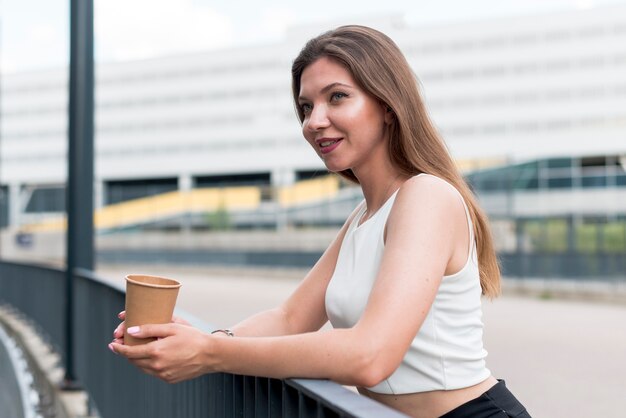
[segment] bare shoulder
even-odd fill
[[[411,178],[404,183],[399,191],[388,219],[385,234],[385,241],[389,248],[397,248],[403,250],[410,247],[414,253],[430,254],[432,260],[439,260],[443,269],[442,274],[448,262],[456,250],[455,243],[462,242],[461,237],[467,233],[465,211],[460,193],[448,182],[435,176],[427,175],[419,175]]]
[[[431,175],[421,175],[410,178],[403,184],[398,193],[394,207],[399,209],[406,208],[412,211],[434,209],[449,214],[456,213],[460,208],[464,214],[463,206],[460,194],[450,183],[438,177]]]

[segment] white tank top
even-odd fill
[[[369,389],[374,392],[386,394],[401,394],[440,390],[450,390],[468,387],[484,381],[491,373],[486,367],[485,360],[487,353],[483,346],[483,331],[480,284],[476,248],[471,220],[466,205],[463,201],[469,226],[470,244],[467,261],[463,268],[455,274],[444,276],[428,314],[399,366],[389,378]],[[366,209],[364,205],[358,212],[349,226],[341,246],[335,270],[327,289],[325,301],[328,318],[334,328],[349,328],[356,324],[363,313],[378,272],[384,249],[384,233],[386,222],[396,197],[397,190],[378,211],[362,224],[358,225]],[[451,184],[444,183],[453,188],[463,200],[460,194]]]

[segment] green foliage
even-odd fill
[[[599,252],[618,253],[626,253],[626,221],[621,220],[604,223],[582,223],[574,226],[574,251],[590,254]],[[536,252],[557,253],[566,252],[568,248],[568,222],[563,219],[544,219],[525,222],[522,233],[530,242],[532,250]]]
[[[539,299],[542,300],[549,300],[553,299],[553,293],[548,290],[543,290],[539,295]]]
[[[626,221],[616,222],[609,223],[603,226],[604,244],[604,251],[611,252],[621,252],[626,253]]]
[[[525,223],[524,230],[525,235],[529,238],[534,251],[541,252],[555,253],[567,251],[568,243],[568,226],[566,221],[562,219],[548,219],[544,220],[532,221]]]
[[[230,216],[224,204],[220,204],[216,210],[207,214],[207,224],[211,230],[218,230],[222,231],[231,229],[232,225],[231,226]]]
[[[594,224],[583,224],[579,225],[575,228],[576,234],[576,249],[581,252],[588,253],[592,253],[597,252],[598,248],[598,231],[597,233],[598,226]]]

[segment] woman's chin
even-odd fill
[[[350,167],[346,167],[344,164],[339,164],[327,161],[324,161],[327,170],[333,173],[339,173],[346,170],[350,169]]]

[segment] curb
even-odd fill
[[[97,418],[93,415],[89,415],[88,396],[85,391],[69,391],[61,389],[64,373],[61,363],[61,356],[46,342],[40,336],[32,325],[18,311],[7,305],[0,305],[0,322],[6,331],[22,350],[29,366],[29,371],[34,377],[34,389],[39,393],[39,406],[41,417],[68,418]]]

